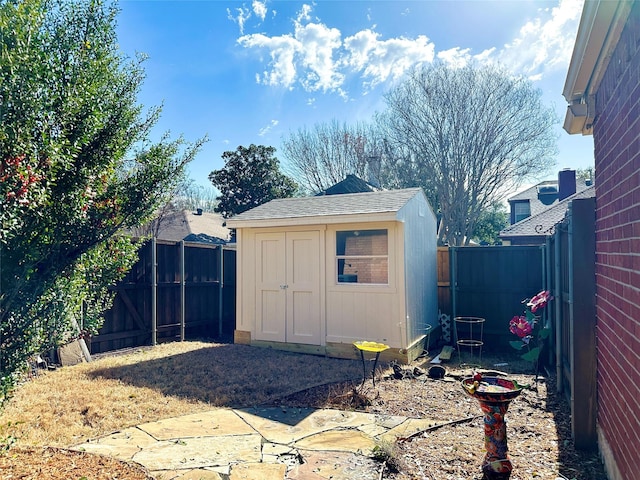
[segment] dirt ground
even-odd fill
[[[370,378],[361,387],[362,369],[361,362],[329,359],[236,345],[187,342],[182,344],[135,351],[121,357],[112,357],[39,375],[21,387],[0,415],[0,479],[64,480],[73,479],[110,480],[115,479],[146,480],[151,478],[142,468],[96,455],[73,453],[61,448],[77,443],[79,439],[98,436],[120,428],[162,418],[205,410],[214,406],[252,406],[257,404],[326,407],[433,419],[435,428],[395,444],[380,446],[387,466],[383,478],[393,480],[481,480],[480,466],[484,453],[482,416],[477,401],[464,393],[459,381],[471,371],[458,366],[457,360],[444,365],[447,374],[444,379],[433,379],[426,373],[430,365],[426,357],[409,366],[386,365],[379,369],[374,387]],[[576,451],[572,444],[569,406],[563,395],[557,395],[553,376],[538,381],[536,389],[526,390],[512,402],[506,417],[510,455],[514,468],[511,479],[604,480],[606,476],[597,454]],[[484,357],[482,368],[500,369],[521,383],[532,383],[533,377],[511,357]],[[168,377],[173,383],[169,388],[166,384]],[[249,379],[251,390],[245,390]]]

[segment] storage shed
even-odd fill
[[[436,218],[421,188],[274,200],[229,219],[226,226],[237,229],[237,302],[235,342],[344,358],[356,358],[355,341],[377,341],[391,346],[382,354],[381,359],[410,362],[423,352],[428,325],[437,326]]]

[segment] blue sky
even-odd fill
[[[282,138],[299,129],[334,120],[349,123],[370,120],[374,112],[384,110],[383,94],[412,66],[440,59],[459,65],[471,61],[499,63],[518,75],[527,76],[543,93],[543,100],[558,112],[559,153],[556,168],[585,168],[593,165],[593,138],[566,134],[561,127],[566,107],[562,92],[583,4],[582,0],[405,1],[321,0],[314,2],[249,0],[244,2],[215,0],[121,0],[117,31],[121,51],[131,58],[137,51],[149,56],[145,64],[146,78],[138,101],[146,107],[163,104],[163,113],[154,135],[170,131],[173,138],[182,135],[190,142],[207,134],[210,139],[190,166],[190,176],[200,185],[210,186],[207,176],[212,170],[223,168],[222,152],[255,143],[279,148]]]

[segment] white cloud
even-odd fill
[[[271,120],[269,124],[261,129],[259,130],[258,135],[260,137],[264,136],[268,133],[275,127],[279,124],[279,120]]]
[[[341,46],[340,31],[334,28],[329,28],[322,24],[311,23],[304,25],[296,24],[295,35],[301,46],[301,65],[306,68],[306,75],[301,81],[306,91],[314,91],[318,90],[329,91],[338,89],[344,80],[344,76],[338,72],[334,60],[334,51]]]
[[[539,10],[540,16],[528,22],[520,29],[518,37],[508,44],[497,53],[497,60],[502,64],[507,66],[516,73],[522,74],[533,80],[542,78],[546,72],[567,68],[575,40],[577,28],[583,5],[583,0],[560,0],[558,6],[550,10]]]
[[[495,49],[489,49],[482,52],[480,54],[472,55],[470,47],[463,49],[459,47],[455,47],[450,49],[438,52],[436,56],[440,60],[453,67],[463,67],[471,63],[477,63],[484,64],[492,62],[492,56],[495,52]]]
[[[395,80],[399,78],[409,69],[416,65],[434,61],[435,45],[426,36],[421,35],[414,39],[409,39],[402,37],[385,40],[379,40],[379,34],[371,30],[363,30],[344,40],[344,47],[347,54],[342,62],[352,70],[361,72],[368,85],[373,86],[388,80]]]
[[[238,24],[241,36],[244,32],[244,26],[247,20],[251,17],[251,13],[248,9],[243,6],[235,9],[236,14],[234,16],[231,9],[227,8],[227,18],[234,22]]]
[[[255,15],[263,21],[265,20],[266,15],[268,11],[266,4],[266,1],[254,0],[253,0],[252,5],[253,11]]]
[[[238,43],[247,48],[256,48],[268,51],[271,59],[269,64],[270,69],[265,71],[261,74],[257,74],[257,82],[272,86],[282,86],[291,88],[296,80],[297,75],[294,60],[295,55],[301,48],[300,42],[290,35],[270,37],[262,34],[252,34],[238,38]]]
[[[264,71],[256,75],[257,81],[262,84],[292,89],[298,86],[308,92],[320,91],[337,93],[344,98],[348,98],[344,85],[347,78],[355,74],[360,76],[365,91],[379,84],[398,80],[410,69],[417,65],[433,62],[436,57],[452,66],[462,66],[471,62],[484,63],[499,63],[508,68],[515,74],[524,75],[532,80],[540,80],[547,72],[567,67],[570,58],[583,0],[560,0],[556,8],[539,10],[538,17],[529,21],[521,27],[515,39],[499,48],[490,48],[475,54],[471,48],[460,46],[437,52],[436,46],[425,34],[413,38],[400,37],[385,39],[373,27],[361,30],[343,39],[341,31],[313,18],[313,5],[304,4],[293,20],[293,32],[284,35],[270,36],[264,34],[242,35],[237,43],[247,49],[259,51],[268,55]],[[264,19],[267,13],[266,0],[254,0],[253,9],[255,15]],[[245,9],[237,9],[238,15],[232,18],[242,27],[251,13]]]

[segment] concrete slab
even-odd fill
[[[241,435],[255,433],[255,431],[248,425],[233,410],[225,409],[217,409],[211,411],[171,418],[140,425],[139,428],[150,435],[159,440],[167,440],[181,438],[209,436],[219,436],[235,434]]]
[[[150,470],[171,470],[192,469],[208,467],[223,466],[233,463],[248,462],[261,462],[261,444],[262,440],[259,435],[229,435],[231,436],[207,437],[182,439],[178,441],[162,441],[146,448],[134,455],[133,460],[143,465]]]

